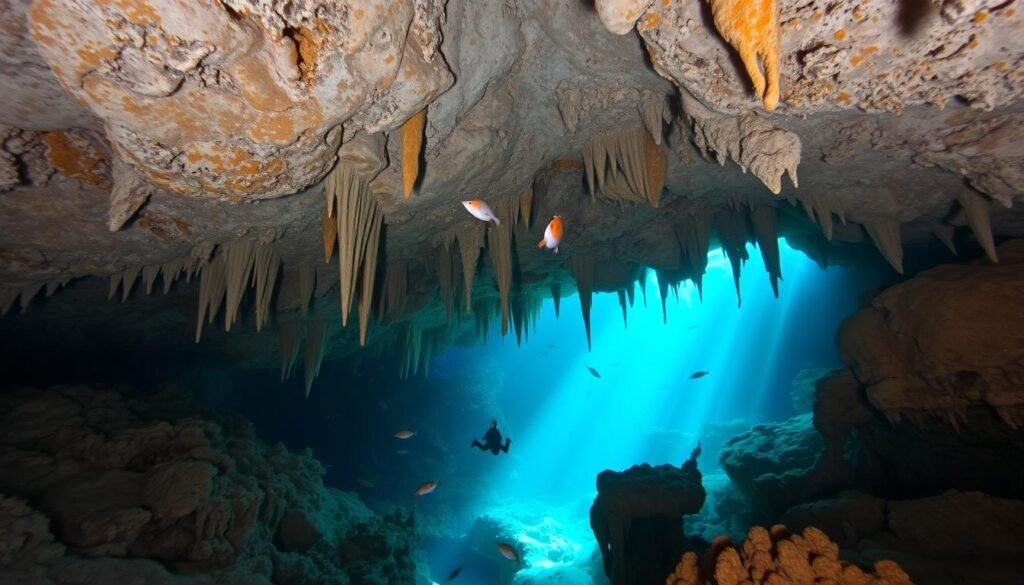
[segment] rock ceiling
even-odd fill
[[[49,321],[104,324],[112,314],[169,312],[160,323],[129,319],[141,342],[193,337],[196,304],[201,321],[244,322],[232,343],[214,331],[202,341],[242,360],[280,342],[286,369],[304,336],[312,354],[352,352],[361,333],[370,341],[398,341],[412,369],[444,335],[430,333],[465,310],[503,313],[504,327],[519,330],[551,288],[631,292],[641,265],[657,269],[662,282],[699,281],[710,239],[742,261],[744,241],[757,241],[772,265],[769,241],[777,233],[822,261],[839,246],[876,247],[893,267],[902,271],[904,249],[974,239],[995,260],[994,239],[1024,235],[1024,217],[1012,205],[1024,195],[1024,17],[1016,1],[636,0],[416,0],[412,1],[240,0],[200,3],[165,0],[0,0],[0,309],[46,303],[0,325],[16,335]],[[556,212],[566,219],[566,235],[559,256],[533,247]],[[458,202],[483,198],[504,219],[504,227],[484,228]],[[268,341],[251,341],[268,321],[279,332]],[[142,288],[167,290],[164,303],[143,299]],[[105,300],[107,285],[125,304]]]

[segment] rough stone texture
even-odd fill
[[[941,106],[954,99],[962,99],[976,107],[989,109],[1010,104],[1021,97],[1021,60],[1024,55],[1024,40],[1019,33],[1023,16],[1013,4],[989,2],[908,2],[897,5],[877,0],[844,3],[780,0],[782,100],[793,113],[812,113],[824,110],[857,108],[898,112],[906,107],[926,103]],[[657,70],[680,86],[694,92],[701,101],[736,113],[750,109],[758,98],[748,94],[748,83],[725,43],[707,42],[715,33],[705,2],[655,2],[637,25]],[[955,18],[939,18],[939,3],[950,12],[953,5],[961,5]]]
[[[749,494],[754,491],[754,482],[765,475],[781,475],[787,473],[801,474],[813,467],[822,451],[823,445],[820,435],[813,431],[812,414],[803,414],[779,423],[761,424],[728,440],[722,447],[720,463],[732,481],[740,490]]]
[[[584,2],[469,0],[401,2],[386,10],[369,1],[232,2],[195,6],[162,0],[127,0],[119,7],[92,1],[5,1],[0,36],[0,88],[11,101],[0,117],[0,304],[31,305],[40,288],[63,289],[42,312],[0,322],[5,337],[29,350],[53,324],[121,340],[146,338],[154,346],[174,345],[194,325],[161,307],[194,305],[195,290],[186,286],[165,302],[105,304],[92,294],[97,285],[66,281],[153,268],[239,238],[270,239],[288,271],[317,262],[322,255],[320,178],[332,166],[340,144],[375,143],[373,192],[385,213],[384,264],[408,262],[409,301],[397,324],[411,320],[422,331],[440,331],[447,323],[437,302],[434,243],[473,225],[458,201],[480,197],[498,206],[533,187],[532,222],[513,229],[514,295],[539,296],[551,283],[573,288],[563,260],[585,249],[603,265],[680,269],[677,228],[737,201],[777,208],[779,232],[817,259],[874,255],[862,226],[895,221],[908,252],[933,245],[936,229],[962,244],[970,230],[959,208],[970,193],[991,211],[991,228],[999,236],[1024,235],[1021,206],[1005,207],[1021,195],[1019,86],[1020,19],[1016,6],[950,1],[917,22],[917,37],[899,37],[903,11],[875,1],[840,7],[821,0],[782,3],[783,105],[770,115],[743,93],[745,81],[714,29],[704,3],[601,2],[600,13]],[[586,197],[580,158],[584,146],[601,132],[646,127],[668,162],[658,210]],[[399,142],[388,135],[427,105],[424,151],[412,200],[402,199]],[[226,359],[265,366],[276,361],[276,326],[259,339],[240,326],[233,341],[205,335],[203,348]],[[640,36],[610,34],[600,18],[609,8],[637,7]],[[561,256],[535,250],[547,217],[557,213],[567,221]],[[349,354],[360,347],[354,331],[333,329],[329,358]],[[927,104],[953,92],[996,107],[990,112],[951,101],[942,113]],[[861,60],[831,77],[825,66],[832,45]],[[486,253],[473,297],[487,303],[495,296]],[[914,79],[876,79],[888,66],[895,77],[943,43]],[[329,291],[337,272],[333,264],[318,267],[318,293]],[[397,328],[373,324],[370,345],[394,341]],[[325,299],[315,318],[336,322],[337,304]],[[1005,47],[1004,66],[983,63],[995,47]],[[690,94],[706,113],[701,118],[678,102]],[[799,163],[800,188],[780,177],[788,169],[793,180]],[[979,45],[944,58],[970,38]],[[771,192],[808,211],[789,208]],[[900,118],[878,110],[903,110]]]
[[[414,583],[416,570],[413,559],[417,538],[411,519],[375,516],[354,496],[322,486],[323,467],[308,454],[290,454],[280,445],[271,448],[258,442],[246,426],[223,425],[190,413],[190,406],[168,396],[138,402],[114,392],[73,385],[44,389],[16,389],[0,395],[0,567],[0,581],[15,583],[115,583],[130,575],[147,583],[209,584],[216,583]],[[296,517],[303,518],[313,539],[296,530]]]
[[[1014,241],[1001,247],[1001,264],[993,266],[986,261],[970,265],[949,265],[930,270],[909,281],[886,290],[843,324],[837,337],[841,356],[854,372],[872,405],[896,422],[904,415],[914,419],[924,416],[941,416],[955,426],[965,419],[968,406],[983,405],[990,407],[1014,430],[1024,425],[1024,325],[1017,312],[995,309],[1012,306],[1024,297],[1024,242]]]
[[[393,129],[450,85],[453,79],[441,59],[434,59],[440,38],[440,2],[382,4],[366,1],[334,2],[255,2],[236,0],[222,4],[185,4],[132,0],[120,6],[59,0],[35,2],[28,13],[33,39],[63,86],[105,122],[105,131],[113,149],[157,186],[184,195],[241,201],[289,195],[321,179],[333,163],[344,123],[350,131],[374,132]]]
[[[912,500],[885,500],[857,492],[843,492],[836,498],[795,507],[786,512],[782,522],[794,529],[815,525],[831,536],[841,548],[843,558],[865,564],[882,557],[897,560],[918,583],[939,584],[966,582],[991,584],[1014,582],[1024,566],[1024,555],[1018,545],[1024,537],[1019,519],[1024,513],[1024,501],[996,498],[980,492],[949,491],[936,496]]]
[[[811,585],[817,583],[833,583],[837,585],[858,585],[872,583],[898,585],[909,585],[913,582],[898,564],[890,560],[878,560],[868,571],[840,559],[838,546],[822,531],[812,526],[805,527],[801,533],[792,534],[784,525],[774,525],[769,529],[759,526],[752,527],[741,545],[736,545],[726,537],[717,537],[713,548],[703,565],[693,551],[685,553],[673,572],[666,579],[666,585],[742,584],[789,585]]]
[[[590,521],[603,561],[604,573],[613,585],[626,585],[652,582],[652,576],[665,574],[685,548],[685,541],[682,529],[682,516],[697,513],[704,504],[706,495],[696,463],[700,450],[699,446],[681,468],[670,465],[651,466],[646,464],[635,466],[621,472],[606,470],[597,475],[597,494],[590,512]]]

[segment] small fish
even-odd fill
[[[563,235],[564,227],[563,222],[560,215],[555,215],[548,224],[545,230],[543,239],[538,243],[537,247],[542,248],[553,249],[556,254],[559,252],[559,245]]]
[[[510,560],[519,563],[519,556],[515,549],[511,546],[505,543],[497,543],[497,547],[500,553],[506,558]]]
[[[460,574],[463,568],[462,566],[459,566],[450,573],[448,577],[444,580],[444,584],[450,582],[456,579]]]
[[[396,454],[404,456],[409,454],[409,451],[404,449],[401,449],[396,451]]]
[[[709,375],[709,371],[697,371],[695,372],[688,377],[691,379],[698,379],[703,377]]]
[[[601,378],[601,376],[599,372],[594,368],[588,365],[586,367],[590,374],[596,378]]]
[[[500,220],[486,202],[479,200],[472,200],[468,201],[462,201],[462,203],[468,212],[475,217],[485,222],[492,221],[498,226],[501,224]]]
[[[402,429],[394,434],[393,436],[398,439],[408,439],[416,435],[415,431],[407,429]]]
[[[412,494],[414,496],[421,496],[432,493],[437,488],[438,484],[436,481],[428,481],[419,486]]]

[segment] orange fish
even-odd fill
[[[393,436],[398,439],[408,439],[412,437],[416,434],[414,430],[404,429],[395,433]]]
[[[419,486],[413,493],[413,496],[421,496],[432,493],[437,487],[438,483],[434,481],[428,481]]]
[[[500,553],[506,558],[510,560],[519,563],[519,556],[515,549],[511,546],[505,543],[497,543],[497,547]]]
[[[545,229],[544,238],[538,243],[537,247],[551,249],[557,254],[559,250],[559,245],[563,235],[564,226],[560,215],[555,215],[551,220]]]
[[[501,223],[500,220],[486,202],[479,200],[471,200],[467,201],[462,201],[462,203],[468,212],[475,217],[485,222],[492,221],[499,227]]]

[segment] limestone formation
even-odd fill
[[[704,156],[713,158],[722,166],[729,158],[738,164],[744,173],[749,169],[775,195],[780,194],[782,187],[782,174],[787,173],[794,187],[798,187],[796,170],[801,158],[801,140],[796,134],[775,125],[763,117],[750,113],[734,117],[713,112],[684,90],[681,94],[684,111],[694,132],[694,141]]]
[[[838,336],[841,355],[863,385],[870,404],[896,422],[906,416],[933,416],[957,426],[963,420],[972,405],[988,405],[1012,428],[1024,427],[1024,399],[1018,390],[1024,369],[1023,340],[1013,312],[991,311],[992,306],[1010,306],[1024,291],[1019,268],[1024,256],[1020,242],[1014,241],[999,248],[1001,263],[997,265],[981,262],[968,265],[947,265],[930,270],[885,291],[843,325]]]
[[[646,464],[635,466],[621,472],[604,470],[597,477],[597,494],[590,512],[590,522],[601,554],[605,574],[613,585],[625,585],[647,583],[662,579],[662,575],[668,574],[685,547],[682,526],[682,516],[696,513],[704,505],[705,493],[696,464],[700,451],[699,445],[688,461],[678,468],[672,465],[651,466]]]
[[[597,192],[611,199],[639,203],[647,203],[657,208],[665,178],[665,159],[663,151],[647,131],[639,127],[607,133],[591,140],[583,151],[583,156],[591,198]]]
[[[747,583],[754,585],[833,583],[840,585],[858,585],[866,583],[883,583],[895,585],[912,585],[910,578],[897,563],[883,559],[874,563],[873,571],[865,571],[856,565],[840,560],[838,546],[822,531],[810,525],[799,534],[791,534],[783,525],[775,525],[769,529],[759,526],[752,527],[741,545],[734,544],[726,537],[720,537],[713,543],[710,557],[704,566],[694,552],[685,553],[673,572],[666,578],[666,585],[742,584]]]
[[[33,37],[43,57],[66,89],[106,123],[107,137],[117,153],[146,178],[165,190],[196,197],[247,200],[285,196],[318,181],[330,169],[341,135],[340,124],[372,131],[395,128],[453,82],[443,60],[429,59],[441,38],[439,19],[425,17],[441,8],[442,2],[406,3],[391,11],[367,1],[353,0],[334,10],[325,2],[306,2],[289,11],[278,11],[262,3],[243,0],[199,7],[163,3],[137,2],[125,11],[98,2],[36,2],[28,13]],[[420,34],[405,34],[415,20]],[[352,13],[364,14],[362,19],[349,19]]]
[[[709,246],[725,244],[738,268],[747,242],[756,241],[774,288],[781,275],[771,241],[773,231],[822,264],[869,261],[863,251],[874,243],[893,264],[913,271],[942,244],[969,260],[981,250],[996,261],[996,244],[1021,235],[1021,82],[1023,12],[1013,3],[949,1],[900,5],[757,1],[742,18],[734,11],[742,3],[603,0],[593,3],[416,0],[393,6],[363,0],[274,3],[234,0],[197,7],[165,0],[130,0],[122,6],[90,0],[0,1],[0,92],[9,99],[0,116],[0,303],[4,348],[78,353],[74,337],[48,335],[57,306],[78,305],[60,315],[61,322],[126,348],[146,338],[157,355],[169,355],[186,330],[145,332],[144,323],[172,323],[175,313],[137,293],[163,287],[166,306],[177,306],[179,295],[197,297],[199,323],[225,318],[237,342],[207,328],[203,351],[250,368],[277,364],[278,321],[316,319],[347,324],[355,309],[360,326],[334,331],[324,359],[354,355],[365,344],[375,356],[398,338],[400,324],[412,322],[440,345],[476,331],[485,335],[491,315],[501,314],[521,342],[529,337],[531,308],[543,290],[572,291],[575,274],[560,258],[524,248],[554,213],[572,222],[562,254],[591,256],[596,268],[594,292],[620,293],[627,282],[601,284],[601,271],[612,264],[649,267],[666,296],[687,279],[701,286]],[[499,212],[521,220],[505,240],[462,212],[457,202],[474,197],[515,209]],[[387,266],[408,265],[404,311],[379,323]],[[750,210],[743,242],[718,218],[738,194]],[[254,274],[224,258],[228,242],[273,242],[252,252]],[[120,303],[97,303],[91,292],[96,276],[109,280]],[[442,334],[440,318],[453,296],[470,319],[452,318]],[[461,268],[461,291],[439,275],[450,261]],[[807,218],[770,198],[771,192],[803,207]],[[433,245],[442,237],[453,244],[446,259]],[[777,88],[779,107],[766,112]],[[316,300],[338,294],[336,306]]]
[[[426,108],[415,114],[402,124],[401,131],[402,170],[403,196],[407,199],[411,197],[412,191],[419,174],[419,162],[423,141],[423,135],[426,119]]]
[[[774,110],[779,100],[780,40],[779,7],[778,0],[709,0],[716,28],[725,40],[737,50],[757,95],[762,98],[765,109]],[[759,57],[764,63],[763,73],[758,62]]]

